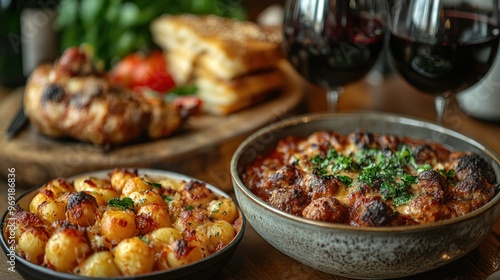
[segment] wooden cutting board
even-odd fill
[[[200,178],[225,189],[230,188],[228,160],[239,143],[254,130],[277,119],[284,117],[299,105],[303,96],[304,82],[288,64],[282,64],[282,69],[286,77],[286,88],[274,98],[258,105],[227,116],[216,116],[205,114],[191,118],[181,131],[168,138],[116,147],[106,151],[101,147],[75,141],[51,139],[38,133],[34,127],[29,125],[10,141],[0,136],[0,175],[5,177],[9,168],[15,168],[16,182],[27,187],[39,185],[55,177],[65,177],[84,172],[119,167],[144,167],[166,169],[186,174],[195,177],[199,174],[208,174],[213,178]],[[20,106],[22,98],[22,90],[17,90],[0,100],[0,131],[4,133]]]

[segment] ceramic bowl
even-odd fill
[[[238,245],[243,237],[244,231],[246,224],[246,219],[241,213],[240,209],[238,209],[241,220],[241,227],[233,240],[223,249],[203,259],[185,266],[170,270],[156,271],[151,273],[134,276],[125,276],[112,279],[123,280],[129,280],[133,279],[140,280],[179,279],[209,279],[218,273],[228,262],[236,250]],[[87,277],[59,272],[31,263],[15,254],[15,269],[24,279],[31,280],[48,280],[46,279],[61,280],[96,279],[98,278]],[[180,180],[191,180],[195,178],[177,173],[167,171],[150,169],[138,169],[138,174],[146,174],[151,177],[167,177]],[[29,209],[29,204],[32,199],[38,192],[38,188],[34,188],[18,198],[17,202],[23,209]],[[7,211],[2,218],[2,233],[0,238],[1,246],[7,256],[8,261],[10,252],[4,234],[9,216]],[[69,180],[90,175],[99,178],[103,178],[113,170],[103,170],[82,174],[69,178]],[[218,196],[231,199],[231,197],[217,188],[207,183],[206,186]]]
[[[259,155],[265,153],[275,146],[278,140],[290,135],[305,136],[320,130],[334,130],[341,133],[348,133],[360,129],[377,133],[387,133],[407,136],[435,141],[456,149],[476,152],[491,164],[498,178],[500,178],[500,160],[498,156],[479,143],[459,133],[435,124],[420,120],[395,115],[376,113],[348,113],[344,114],[317,114],[300,116],[283,120],[259,130],[247,138],[236,150],[231,160],[231,173],[236,197],[240,207],[248,221],[263,238],[273,246],[290,257],[310,267],[332,274],[346,277],[367,279],[404,277],[424,272],[444,265],[465,255],[478,246],[491,229],[500,214],[500,193],[496,195],[491,201],[482,207],[466,215],[456,218],[423,225],[386,227],[360,227],[310,220],[281,211],[273,207],[252,193],[242,181],[241,177],[247,165]]]

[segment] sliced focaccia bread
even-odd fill
[[[188,64],[193,65],[197,64],[212,71],[217,76],[222,79],[231,79],[260,69],[271,68],[283,57],[279,43],[281,39],[281,29],[276,27],[261,26],[251,22],[225,18],[212,15],[202,16],[185,14],[181,15],[165,15],[155,20],[151,26],[153,38],[158,45],[168,52],[182,50],[184,54],[184,59],[188,60]]]

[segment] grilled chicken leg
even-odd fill
[[[134,92],[111,84],[108,79],[106,73],[97,69],[93,63],[91,57],[79,48],[69,48],[54,65],[42,65],[35,69],[26,84],[24,103],[26,113],[31,122],[41,133],[54,138],[69,137],[82,141],[100,145],[115,144],[123,144],[145,136],[154,139],[168,136],[178,129],[189,115],[197,110],[183,107],[182,103],[148,102]]]

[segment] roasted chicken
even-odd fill
[[[170,135],[178,129],[189,116],[199,110],[190,105],[184,105],[182,101],[166,102],[162,100],[158,102],[148,102],[145,98],[130,90],[111,84],[105,71],[100,71],[94,64],[91,56],[81,48],[69,48],[64,53],[53,65],[42,65],[34,70],[27,83],[25,91],[24,104],[25,111],[32,125],[36,127],[41,133],[51,137],[60,138],[66,137],[99,145],[122,144],[144,138],[156,139]]]

